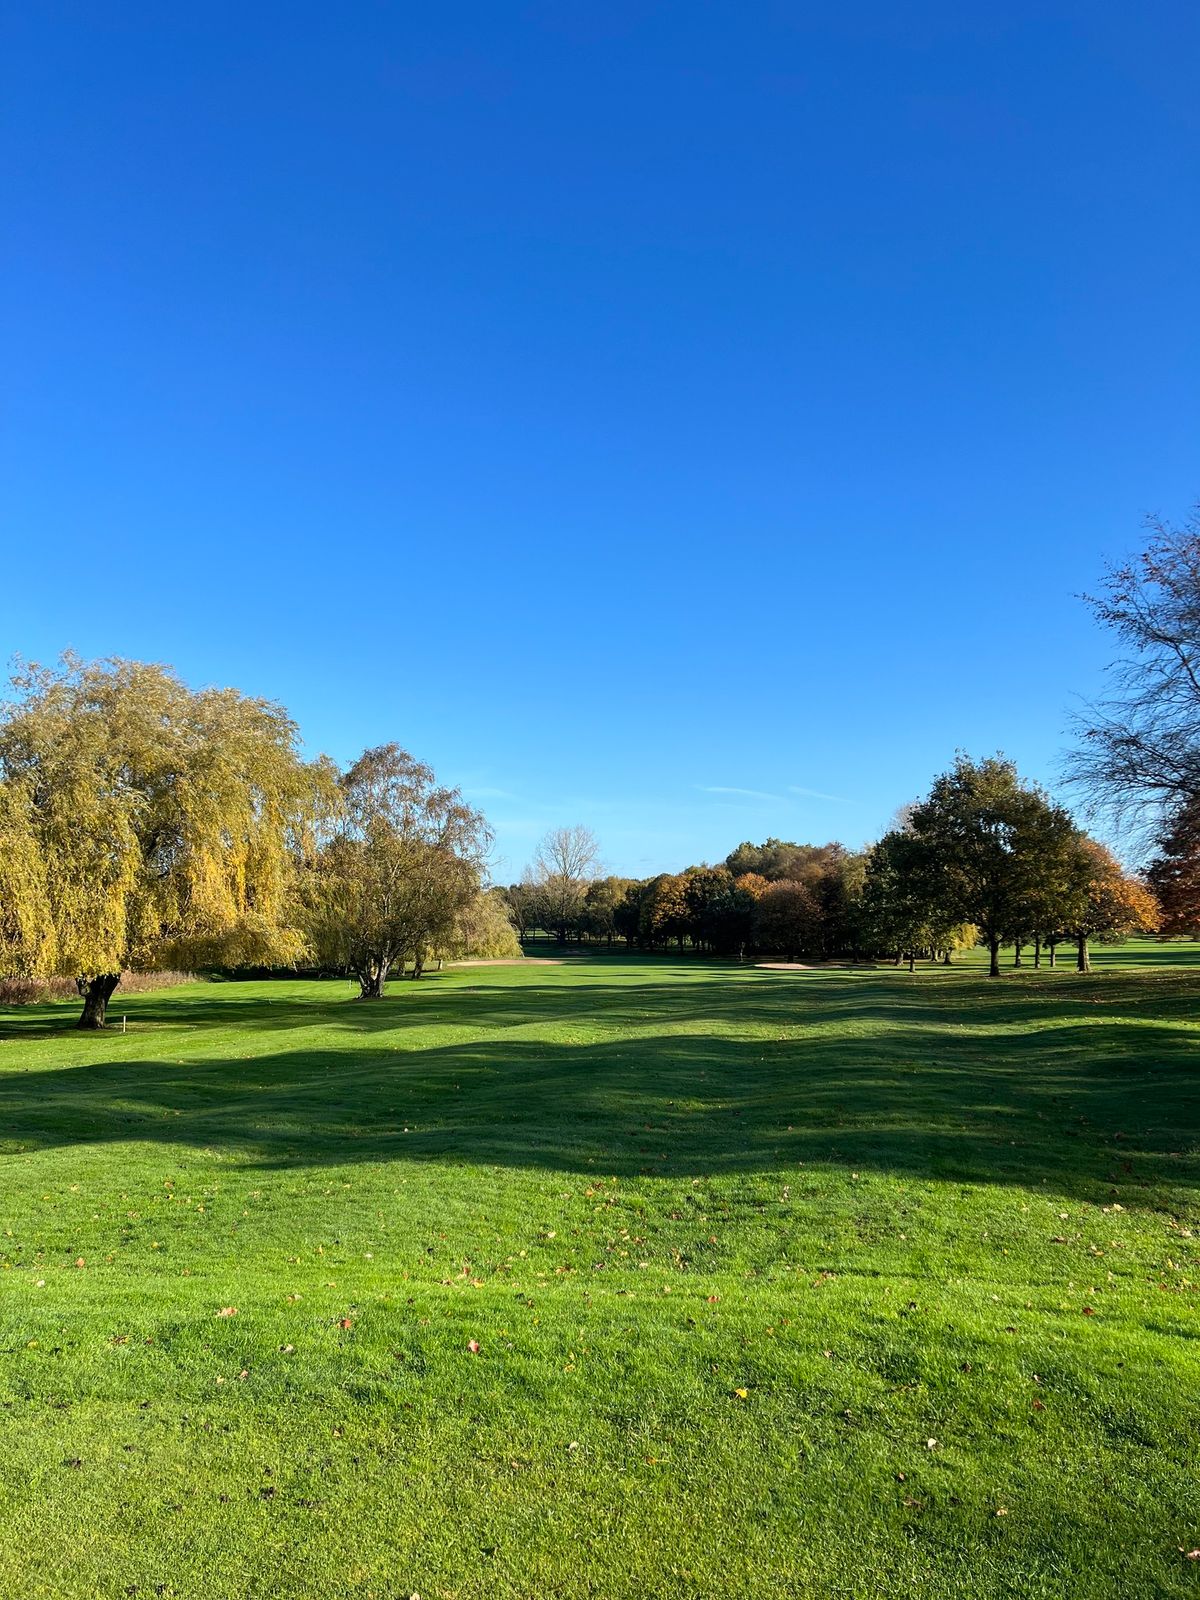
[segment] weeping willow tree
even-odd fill
[[[54,923],[50,910],[44,859],[39,851],[33,824],[33,813],[28,784],[20,782],[0,782],[0,975],[28,977],[54,968],[57,947]]]
[[[214,964],[289,964],[303,954],[304,942],[288,913],[295,863],[327,782],[325,768],[299,759],[295,726],[280,706],[227,689],[191,690],[166,667],[114,659],[91,663],[65,656],[56,669],[31,667],[13,678],[15,696],[0,716],[0,956],[12,971],[75,977],[84,1004],[80,1027],[100,1028],[123,970]]]
[[[523,951],[511,914],[501,891],[490,889],[479,891],[462,907],[444,944],[438,947],[435,954],[453,959],[469,958],[512,959],[522,957]]]

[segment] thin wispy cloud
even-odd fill
[[[857,803],[847,797],[836,795],[797,785],[788,785],[789,793],[802,797],[843,804],[854,804]]]
[[[779,795],[751,789],[733,786],[697,785],[696,788],[701,792],[715,795],[763,801],[778,802],[783,798]]]

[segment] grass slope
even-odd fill
[[[825,1596],[1191,1596],[1200,1591],[1199,1520],[1196,1317],[1200,995],[1186,964],[1144,970],[1118,953],[1093,977],[1023,971],[991,984],[975,970],[776,973],[663,959],[452,971],[363,1007],[338,983],[222,984],[128,998],[128,1034],[75,1035],[71,1007],[39,1006],[0,1016],[0,1427],[0,1578],[21,1596]]]

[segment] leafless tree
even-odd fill
[[[580,824],[553,829],[546,833],[540,843],[526,878],[534,893],[538,921],[563,943],[582,910],[588,885],[599,873],[600,858],[599,845],[592,831]]]
[[[1093,805],[1144,836],[1200,797],[1200,505],[1180,528],[1152,520],[1148,545],[1140,557],[1108,570],[1100,594],[1084,596],[1101,622],[1115,633],[1125,652],[1108,667],[1109,694],[1088,706],[1077,721],[1083,744],[1070,763],[1070,777],[1087,792]]]

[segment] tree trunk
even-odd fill
[[[1088,943],[1088,936],[1084,933],[1079,933],[1077,943],[1077,970],[1081,973],[1087,973],[1091,971]]]
[[[377,1000],[383,997],[384,989],[390,966],[390,961],[381,960],[377,964],[373,963],[370,967],[356,974],[360,983],[360,1000]]]
[[[1023,964],[1022,960],[1023,942],[1018,939],[1014,945],[1014,955],[1013,964],[1014,968],[1020,968]]]
[[[993,977],[1000,976],[1000,965],[999,961],[1000,941],[998,937],[994,937],[989,940],[990,963],[989,976]]]
[[[77,978],[77,987],[84,1000],[83,1011],[77,1025],[78,1029],[97,1030],[105,1028],[107,1004],[120,981],[120,974],[104,974]]]
[[[948,966],[952,965],[952,952],[948,949],[942,954],[942,966]]]
[[[908,962],[908,969],[911,973],[915,971],[915,952],[910,950]]]
[[[1056,967],[1056,942],[1051,942],[1048,947],[1049,949],[1049,965],[1052,969]]]
[[[1034,941],[1034,966],[1035,970],[1040,969],[1041,963],[1042,940],[1039,934]]]

